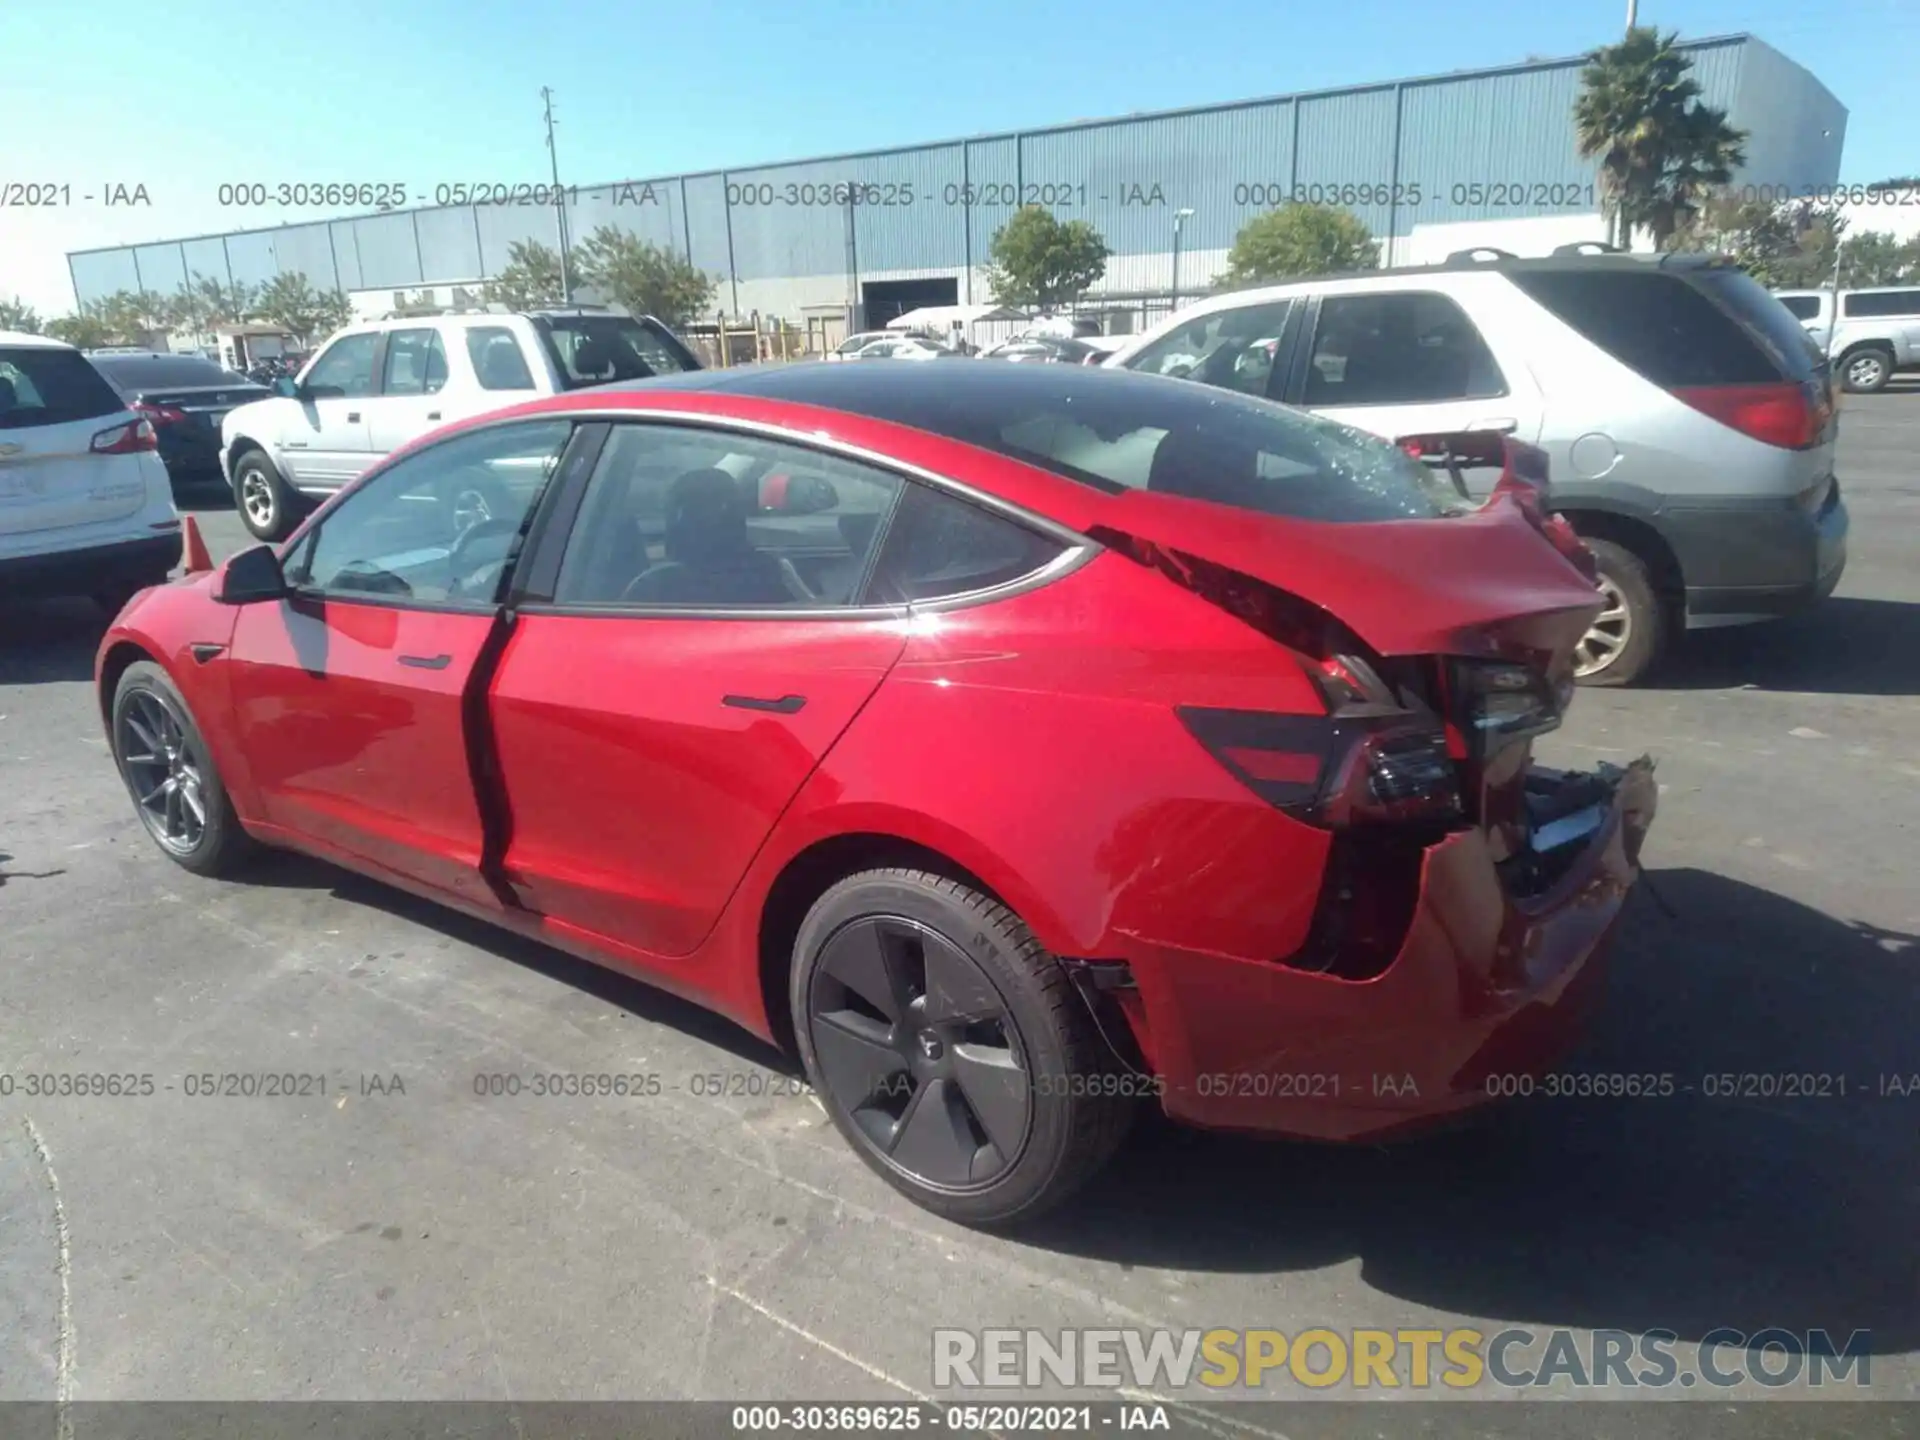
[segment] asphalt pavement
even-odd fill
[[[1872,1331],[1871,1386],[1840,1398],[1920,1399],[1920,1041],[1916,1041],[1920,742],[1920,385],[1846,402],[1838,468],[1853,521],[1850,565],[1838,594],[1811,615],[1754,630],[1695,635],[1653,686],[1584,693],[1541,755],[1556,764],[1656,755],[1662,802],[1597,1029],[1570,1070],[1676,1076],[1674,1094],[1633,1099],[1533,1098],[1447,1134],[1393,1147],[1320,1148],[1197,1134],[1150,1122],[1083,1202],[1017,1239],[974,1234],[911,1208],[854,1159],[781,1057],[722,1021],[641,986],[307,860],[276,856],[243,884],[202,881],[169,864],[143,835],[109,758],[89,680],[103,618],[84,602],[0,607],[0,1072],[155,1076],[152,1095],[0,1096],[0,1400],[900,1398],[931,1393],[935,1327],[1358,1327],[1673,1331],[1682,1354],[1717,1330]],[[662,1075],[663,1093],[640,1099],[480,1095],[475,1077],[538,1072]],[[222,1074],[306,1076],[291,1097],[188,1094]],[[1828,1076],[1811,1098],[1721,1092],[1738,1075]],[[216,555],[246,538],[223,497],[193,501]],[[1421,1407],[1426,1434],[1486,1433],[1480,1407]],[[1586,1407],[1555,1406],[1528,1419],[1526,1433],[1592,1434]],[[1380,1415],[1340,1406],[1316,1432],[1377,1433]],[[1913,1422],[1889,1405],[1848,1426],[1888,1435]],[[1635,1432],[1693,1434],[1697,1407]],[[1712,1399],[1785,1396],[1753,1382]]]

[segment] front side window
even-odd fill
[[[835,608],[852,604],[863,586],[875,545],[904,483],[899,477],[840,457],[754,436],[666,425],[627,424],[615,427],[592,477],[558,575],[554,598],[560,604],[653,606],[708,609]]]
[[[492,391],[534,390],[536,386],[525,356],[514,333],[504,326],[474,326],[466,331],[466,348],[480,387]]]
[[[306,390],[316,398],[355,398],[373,395],[377,392],[375,360],[379,336],[372,331],[342,336],[328,347],[314,363],[305,380]]]
[[[1268,304],[1247,306],[1209,313],[1179,326],[1129,360],[1126,367],[1144,373],[1191,379],[1257,396],[1267,395],[1280,341],[1293,301],[1284,300]]]
[[[1326,297],[1321,303],[1302,403],[1310,407],[1431,403],[1497,397],[1507,394],[1505,379],[1480,333],[1459,305],[1447,296],[1431,292],[1372,292]]]
[[[572,432],[569,420],[539,420],[465,433],[400,460],[344,499],[299,547],[289,568],[289,581],[300,589],[335,596],[483,608],[495,601],[515,540],[548,481]]]
[[[383,391],[390,396],[437,394],[445,385],[447,377],[446,355],[438,331],[431,328],[395,330],[388,335]]]

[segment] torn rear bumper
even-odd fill
[[[1161,1080],[1167,1114],[1196,1125],[1332,1140],[1358,1140],[1414,1128],[1492,1099],[1510,1074],[1537,1075],[1564,1054],[1588,1015],[1604,969],[1605,951],[1637,873],[1637,857],[1657,804],[1650,760],[1592,775],[1563,777],[1600,800],[1538,823],[1534,833],[1561,843],[1529,870],[1523,886],[1510,861],[1498,864],[1486,830],[1457,831],[1427,848],[1420,869],[1418,898],[1402,945],[1382,972],[1361,981],[1192,950],[1145,946],[1129,957],[1137,991],[1126,1006],[1144,1052]],[[1561,783],[1554,772],[1536,771],[1548,791]]]

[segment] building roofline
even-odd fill
[[[1420,75],[1406,78],[1071,121],[1056,124],[837,153],[563,186],[582,193],[616,189],[626,186],[665,185],[821,164],[865,160],[1059,134],[1132,123],[1180,119],[1353,95],[1376,93],[1504,75],[1538,73],[1585,64],[1591,51],[1576,55]],[[66,252],[67,259],[161,245],[234,238],[351,221],[474,207],[425,205],[340,215],[274,225],[96,247]],[[1680,49],[1692,51],[1749,43],[1757,37],[1743,31],[1681,40]]]

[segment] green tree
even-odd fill
[[[513,311],[526,311],[561,303],[564,297],[560,259],[556,251],[536,241],[513,241],[508,248],[508,265],[485,286],[489,302],[504,304]]]
[[[43,323],[37,311],[25,302],[14,297],[0,301],[0,330],[12,331],[20,333],[38,334],[43,333]]]
[[[108,324],[100,301],[82,302],[72,315],[59,317],[47,324],[46,333],[51,337],[84,350],[96,349],[115,343],[118,337]]]
[[[681,326],[708,310],[715,293],[716,281],[680,255],[613,226],[600,226],[581,244],[576,261],[580,278],[605,293],[615,303],[635,314],[651,314],[670,326]]]
[[[321,339],[347,322],[352,309],[345,295],[338,291],[317,290],[302,272],[282,272],[261,289],[252,309],[254,316],[262,321],[279,327],[307,346]]]
[[[1075,301],[1103,277],[1111,252],[1101,235],[1087,220],[1060,221],[1044,206],[1031,205],[1020,208],[991,238],[988,281],[995,304],[1050,311]]]
[[[155,292],[119,290],[100,301],[100,317],[117,338],[113,343],[130,344],[143,343],[148,334],[169,330],[172,308],[166,298]]]
[[[1846,231],[1846,219],[1835,207],[1808,199],[1777,203],[1738,197],[1722,190],[1704,201],[1695,216],[1671,239],[1672,248],[1725,254],[1770,288],[1811,288],[1830,283],[1836,246]]]
[[[1900,242],[1892,233],[1868,231],[1845,238],[1840,251],[1841,284],[1846,287],[1861,287],[1920,283],[1920,236]]]
[[[1598,159],[1603,208],[1616,243],[1629,246],[1636,231],[1645,229],[1657,248],[1667,249],[1674,236],[1687,230],[1712,190],[1727,183],[1745,159],[1745,133],[1728,125],[1725,111],[1703,104],[1700,85],[1692,76],[1692,61],[1677,49],[1677,31],[1663,35],[1651,27],[1636,27],[1618,44],[1594,52],[1585,68],[1573,112],[1579,152],[1584,159]]]
[[[1319,204],[1290,202],[1248,221],[1238,232],[1229,253],[1226,270],[1215,283],[1220,287],[1231,288],[1373,268],[1378,264],[1379,246],[1363,223],[1349,211]]]

